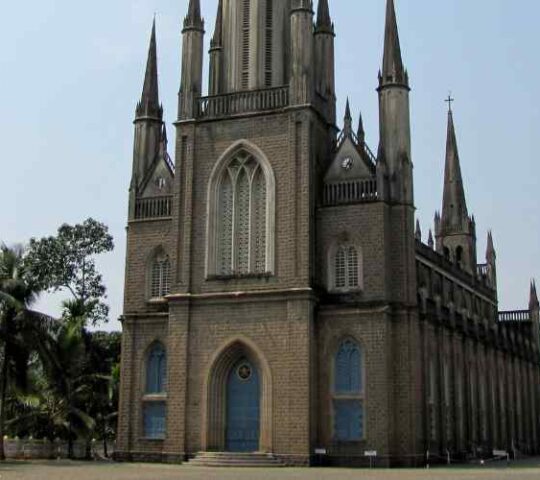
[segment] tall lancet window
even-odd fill
[[[333,406],[334,420],[334,440],[341,442],[350,442],[361,441],[364,437],[364,393],[363,360],[362,351],[357,343],[348,339],[341,342],[334,358]]]
[[[209,239],[209,255],[216,254],[215,263],[209,258],[209,273],[221,276],[264,274],[272,270],[271,248],[272,236],[271,220],[272,192],[269,192],[269,185],[274,185],[269,180],[263,164],[253,155],[244,150],[240,150],[219,170],[215,192],[216,198],[210,198],[210,205],[215,207],[215,218],[210,222]],[[214,238],[216,246],[211,245]]]

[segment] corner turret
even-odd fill
[[[312,0],[292,0],[291,17],[291,50],[290,69],[291,73],[290,82],[290,104],[296,106],[309,104],[312,102],[314,94],[314,62],[313,9]]]
[[[154,19],[152,29],[143,88],[141,98],[137,105],[134,123],[135,127],[132,177],[130,191],[135,194],[140,186],[159,151],[163,121],[163,109],[159,101],[157,56],[156,23]]]
[[[315,87],[317,91],[326,101],[327,107],[326,111],[327,117],[327,121],[333,125],[336,123],[336,105],[335,82],[335,38],[334,25],[331,19],[328,0],[319,0],[314,36],[315,45],[316,81]]]
[[[408,76],[403,64],[399,39],[394,0],[387,0],[386,19],[382,69],[379,73],[379,84],[380,140],[384,150],[388,169],[389,189],[389,198],[392,203],[414,206],[413,180],[412,174],[410,117],[409,94],[410,90]]]
[[[178,116],[179,120],[193,119],[195,115],[196,101],[201,95],[202,89],[203,57],[204,27],[204,22],[201,16],[200,5],[200,0],[190,0],[187,15],[184,20],[184,27],[182,31],[183,39],[181,83],[179,97],[179,111]]]

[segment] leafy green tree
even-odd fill
[[[54,327],[54,322],[51,318],[30,309],[40,292],[40,286],[31,280],[24,268],[24,251],[22,247],[9,248],[2,244],[0,248],[0,340],[1,344],[0,371],[0,460],[5,460],[4,440],[6,413],[6,401],[8,389],[12,384],[25,391],[27,385],[29,361],[32,352],[37,341],[50,333]]]
[[[25,266],[36,284],[41,285],[44,290],[53,291],[67,290],[72,296],[74,300],[84,305],[86,319],[94,325],[108,320],[109,307],[103,302],[106,298],[106,290],[102,276],[98,271],[95,264],[95,256],[113,251],[114,245],[112,236],[107,232],[109,227],[91,218],[84,222],[73,226],[65,224],[58,229],[57,235],[40,239],[31,239],[28,253],[25,258]]]

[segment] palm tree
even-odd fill
[[[74,439],[82,436],[86,436],[95,429],[95,421],[87,412],[88,404],[92,402],[94,394],[93,385],[98,378],[108,382],[108,377],[87,373],[86,320],[87,306],[79,300],[64,301],[64,312],[63,319],[56,330],[43,341],[38,343],[39,354],[47,380],[49,393],[53,397],[60,400],[60,415],[67,430],[68,444],[68,458],[74,458]]]
[[[29,359],[37,338],[50,330],[55,322],[51,318],[30,309],[41,290],[38,285],[33,283],[25,274],[23,265],[24,251],[22,247],[18,246],[10,248],[1,243],[0,248],[0,345],[2,352],[0,359],[0,460],[5,460],[4,443],[6,404],[6,398],[8,387],[12,381],[22,387],[26,387]]]

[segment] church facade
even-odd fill
[[[491,234],[484,264],[477,261],[475,223],[466,206],[452,110],[448,115],[448,133],[443,205],[425,244],[415,218],[409,103],[410,82],[401,55],[394,1],[387,0],[383,63],[379,73],[380,139],[376,154],[366,144],[362,119],[355,128],[348,103],[342,130],[337,126],[334,57],[335,33],[327,0],[319,0],[316,14],[311,0],[219,0],[217,18],[211,42],[208,95],[203,96],[203,28],[199,0],[190,0],[183,30],[182,68],[175,142],[175,162],[171,161],[159,97],[155,24],[152,35],[142,97],[136,108],[133,171],[130,186],[117,459],[177,462],[205,458],[203,452],[228,452],[246,460],[257,455],[287,465],[310,465],[320,461],[336,464],[369,464],[365,451],[376,451],[379,465],[420,465],[430,456],[488,456],[495,450],[540,452],[540,311],[534,283],[531,287],[529,310],[510,312],[498,311],[496,255]]]

